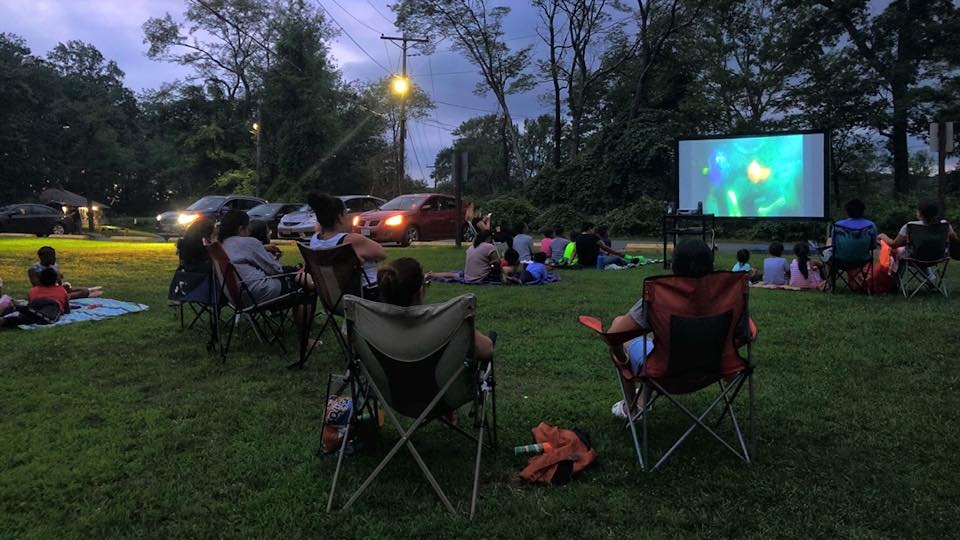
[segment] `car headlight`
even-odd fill
[[[180,213],[177,220],[180,225],[187,225],[191,223],[197,219],[200,215],[193,213]]]
[[[158,222],[161,221],[162,221],[162,215],[157,214],[156,219]]]
[[[400,226],[403,222],[403,215],[395,215],[383,221],[386,226]]]
[[[352,226],[356,227],[359,223],[359,216],[354,216],[352,220]]]

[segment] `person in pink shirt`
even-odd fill
[[[545,253],[547,258],[549,259],[551,255],[551,243],[554,237],[554,230],[550,228],[546,228],[543,230],[544,238],[540,243],[540,248],[541,252]]]
[[[789,285],[803,289],[821,289],[824,284],[824,280],[821,274],[822,264],[817,261],[813,261],[808,258],[810,254],[808,245],[805,243],[796,243],[794,247],[794,253],[795,257],[791,263]]]

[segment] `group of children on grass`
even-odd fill
[[[0,327],[11,327],[23,324],[47,324],[56,321],[62,315],[70,312],[70,300],[74,299],[100,296],[102,292],[100,287],[84,288],[75,288],[68,282],[64,281],[62,273],[57,262],[56,250],[49,246],[42,246],[37,253],[39,261],[27,269],[27,276],[31,286],[26,300],[17,301],[8,295],[0,295]]]
[[[824,266],[820,261],[810,259],[810,247],[804,243],[796,243],[793,248],[794,258],[789,264],[783,256],[784,246],[779,242],[774,242],[769,245],[768,252],[770,256],[764,259],[761,273],[750,265],[750,251],[746,249],[741,249],[736,253],[737,261],[730,270],[737,272],[744,272],[750,275],[751,283],[760,283],[773,286],[787,286],[802,289],[823,289],[825,285]]]

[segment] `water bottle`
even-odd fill
[[[698,201],[697,208],[697,213],[698,215],[702,215],[703,213],[703,205],[702,201]]]
[[[605,265],[605,254],[601,253],[597,255],[597,259],[596,268],[598,269],[604,269]]]
[[[539,454],[553,451],[553,447],[551,443],[547,442],[542,443],[514,447],[515,456],[528,453]]]
[[[673,215],[675,210],[674,203],[670,201],[667,206],[667,214],[669,215]]]

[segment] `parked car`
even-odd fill
[[[279,223],[283,217],[291,213],[297,212],[301,212],[309,210],[309,206],[302,203],[267,203],[256,206],[247,212],[251,220],[261,220],[267,222],[272,238],[278,238],[278,229]]]
[[[308,238],[314,234],[317,224],[315,215],[308,205],[305,210],[288,214],[281,219],[276,231],[280,238],[288,238],[303,239]],[[377,209],[387,201],[381,198],[364,195],[345,195],[339,197],[344,203],[346,207],[346,217],[352,225],[356,217],[365,212]]]
[[[0,232],[36,234],[37,236],[60,235],[73,231],[73,225],[72,220],[65,216],[61,210],[40,204],[14,204],[0,207]]]
[[[407,246],[416,241],[424,240],[450,239],[455,237],[456,229],[463,221],[462,216],[457,219],[455,197],[443,194],[406,194],[397,197],[381,206],[378,210],[364,213],[355,221],[353,231],[381,243],[398,243],[403,246]]]
[[[203,217],[217,221],[230,210],[240,210],[247,211],[267,202],[263,199],[247,196],[232,196],[212,195],[202,197],[182,211],[170,211],[162,213],[157,216],[157,229],[159,234],[165,237],[181,235],[186,228],[197,219]]]

